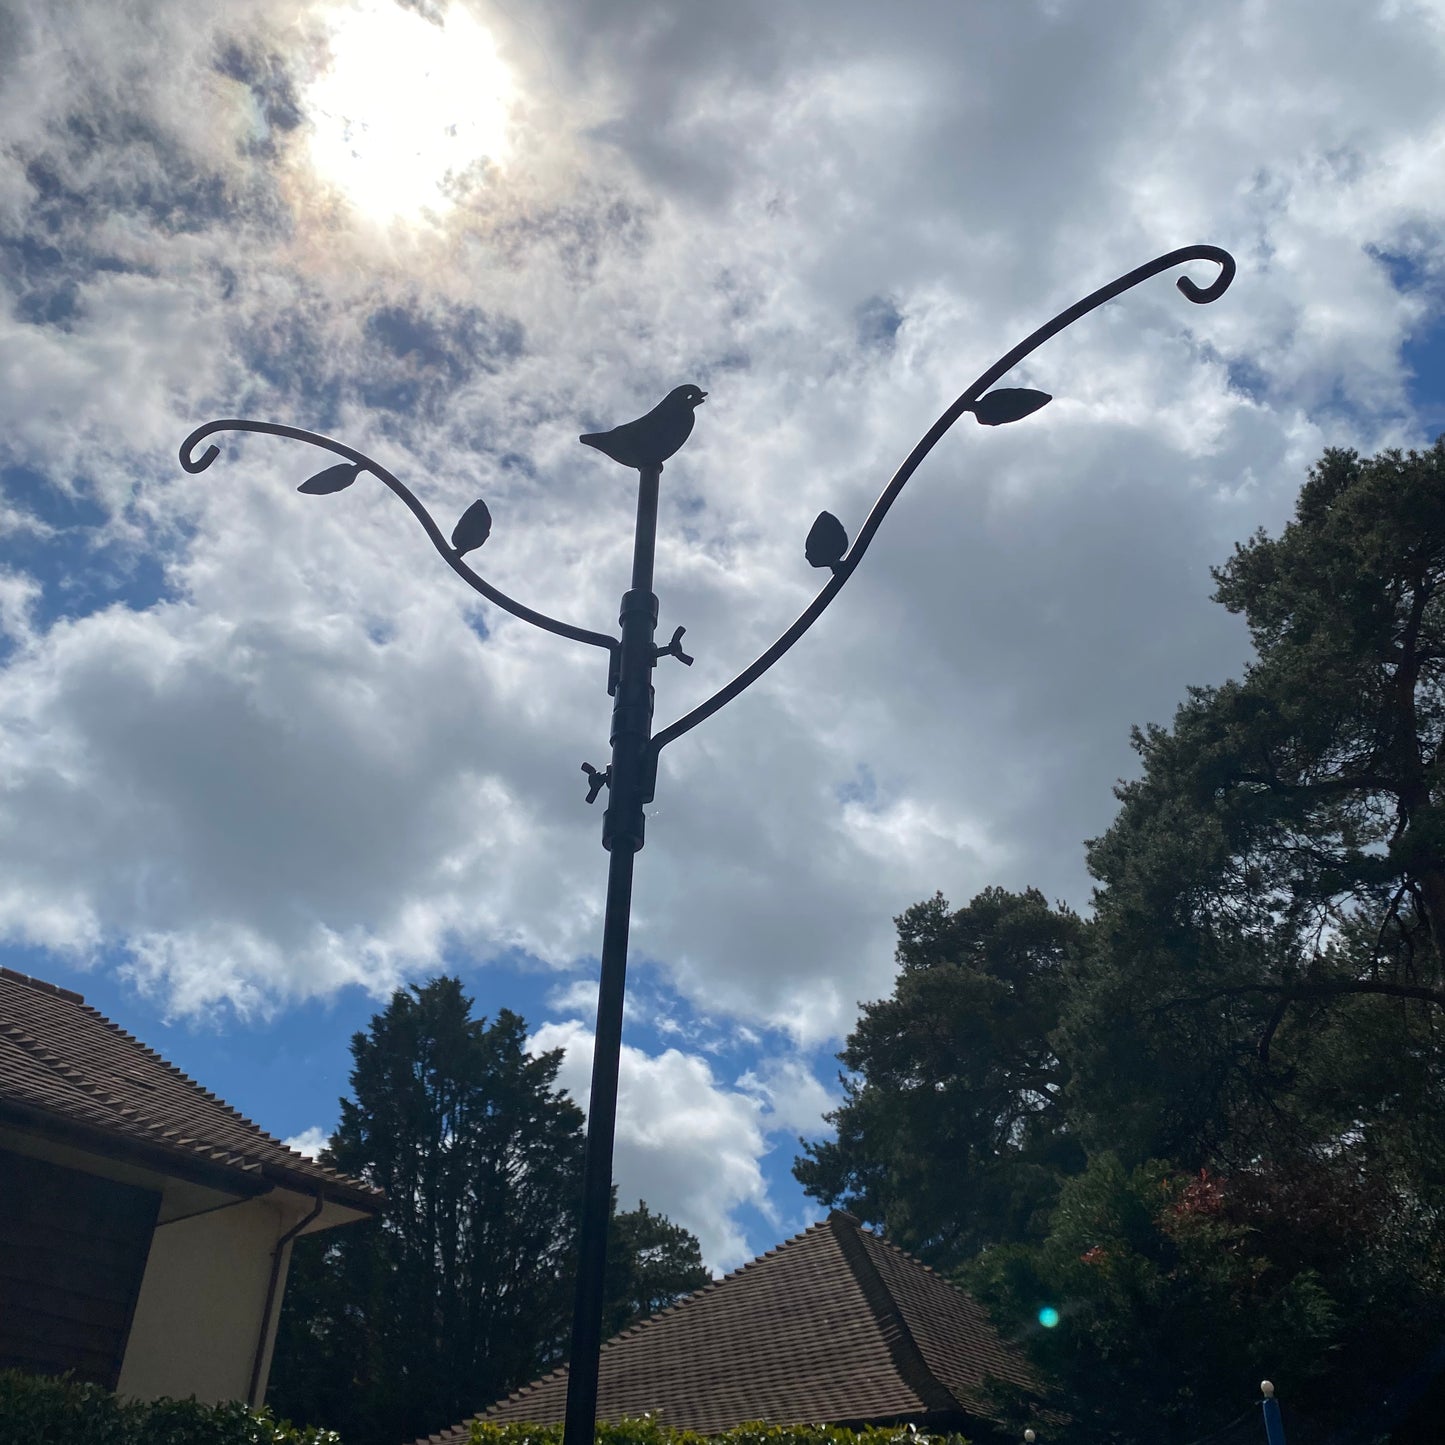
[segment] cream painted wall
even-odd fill
[[[162,1199],[117,1386],[119,1393],[138,1398],[193,1396],[208,1402],[247,1398],[273,1254],[278,1239],[313,1211],[314,1197],[278,1187],[261,1197],[247,1198],[53,1140],[34,1131],[0,1125],[0,1147],[162,1193]],[[289,1241],[284,1245],[255,1404],[263,1402],[291,1250]],[[368,1218],[367,1212],[329,1199],[301,1233],[319,1232]]]
[[[247,1398],[273,1255],[278,1239],[309,1211],[312,1201],[285,1190],[157,1226],[138,1298],[117,1389],[123,1395],[145,1398],[194,1395],[205,1403]],[[281,1300],[290,1250],[287,1243],[275,1298]],[[263,1400],[271,1346],[269,1338],[258,1393]]]

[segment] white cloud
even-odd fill
[[[23,643],[31,637],[33,613],[40,594],[40,588],[33,578],[17,572],[0,571],[0,633],[17,643]]]
[[[598,1003],[598,985],[594,979],[577,979],[551,989],[546,996],[546,1003],[549,1009],[567,1017],[585,1021],[595,1017]]]
[[[784,1057],[769,1058],[758,1071],[747,1070],[736,1082],[739,1089],[756,1097],[765,1109],[764,1117],[769,1130],[783,1132],[790,1136],[789,1143],[796,1137],[816,1137],[824,1132],[823,1116],[837,1106],[839,1100],[828,1092],[803,1059]]]
[[[720,1085],[706,1060],[671,1048],[654,1056],[624,1045],[620,1067],[614,1170],[620,1208],[633,1208],[639,1199],[693,1232],[699,1238],[705,1263],[715,1272],[729,1270],[752,1256],[744,1233],[732,1216],[737,1207],[746,1203],[767,1212],[768,1204],[759,1159],[766,1150],[760,1105],[755,1098]],[[534,1032],[529,1045],[536,1053],[562,1047],[566,1054],[557,1080],[585,1109],[590,1092],[593,1040],[590,1030],[578,1021],[545,1024]]]
[[[320,1126],[312,1126],[282,1141],[285,1146],[311,1158],[316,1158],[330,1142],[330,1131]]]

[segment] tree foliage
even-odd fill
[[[1439,1145],[1422,1136],[1416,1121],[1444,1105],[1438,1041],[1445,1001],[1440,960],[1445,928],[1445,831],[1440,830],[1445,725],[1445,444],[1427,453],[1362,460],[1349,452],[1328,452],[1301,493],[1294,521],[1277,541],[1258,534],[1216,573],[1218,600],[1247,619],[1258,655],[1241,681],[1192,691],[1169,730],[1154,727],[1134,735],[1144,774],[1120,788],[1120,816],[1088,852],[1098,889],[1090,984],[1071,1003],[1061,1042],[1078,1069],[1076,1086],[1106,1133],[1090,1139],[1136,1159],[1161,1154],[1191,1165],[1244,1163],[1263,1150],[1309,1151],[1333,1143],[1365,1156],[1368,1168],[1412,1152],[1436,1188],[1445,1182]],[[1402,1087],[1422,1108],[1400,1109]]]
[[[1010,912],[1044,926],[1043,899],[991,890],[954,915],[936,898],[901,917],[898,979],[892,998],[866,1005],[842,1058],[852,1073],[833,1142],[813,1147],[795,1170],[811,1193],[850,1208],[973,1283],[1009,1334],[1023,1334],[1074,1420],[1070,1438],[1109,1440],[1203,1433],[1238,1411],[1261,1374],[1308,1393],[1317,1428],[1363,1429],[1361,1401],[1387,1399],[1369,1418],[1383,1430],[1436,1375],[1445,1325],[1445,438],[1425,454],[1326,452],[1300,494],[1294,519],[1277,539],[1258,533],[1215,572],[1216,599],[1247,622],[1257,655],[1239,680],[1190,690],[1171,725],[1135,731],[1141,775],[1119,787],[1116,821],[1087,851],[1097,885],[1089,920],[1057,911],[1057,943],[1004,985],[999,942],[977,942]],[[1043,1305],[1062,1311],[1056,1330],[1037,1323]]]
[[[555,1085],[561,1052],[527,1053],[525,1021],[504,1009],[494,1019],[476,1018],[457,978],[442,978],[397,994],[352,1041],[351,1099],[341,1100],[341,1122],[321,1160],[386,1191],[386,1204],[378,1225],[353,1225],[296,1243],[272,1375],[272,1398],[284,1414],[337,1429],[350,1445],[394,1445],[457,1422],[561,1361],[568,1338],[584,1132],[582,1111]],[[609,1322],[621,1329],[647,1304],[656,1308],[707,1280],[693,1236],[643,1207],[615,1218],[611,1248]]]
[[[794,1171],[809,1193],[879,1224],[926,1261],[953,1264],[990,1244],[1033,1236],[1057,1189],[1058,1178],[1081,1162],[1060,1110],[1069,1071],[1050,1043],[1064,997],[1065,959],[1081,937],[1082,921],[1066,908],[1052,909],[1035,889],[1018,895],[991,888],[952,914],[941,895],[912,907],[898,919],[898,982],[893,997],[866,1005],[841,1057],[848,1070],[843,1104],[830,1117],[837,1139],[809,1145]],[[970,1207],[959,1210],[961,1189]]]
[[[702,1260],[699,1242],[687,1230],[652,1212],[641,1199],[635,1210],[614,1214],[609,1235],[603,1337],[610,1337],[637,1321],[646,1318],[712,1282]]]

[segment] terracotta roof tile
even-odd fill
[[[981,1388],[989,1375],[1031,1388],[1033,1380],[1023,1359],[1000,1340],[980,1306],[914,1258],[863,1230],[852,1216],[837,1212],[821,1223],[604,1344],[600,1362],[599,1419],[612,1420],[654,1413],[662,1422],[711,1434],[748,1421],[786,1424],[924,1421],[960,1424],[990,1419]],[[479,1418],[491,1422],[553,1423],[564,1415],[568,1371],[562,1367],[490,1407]],[[467,1445],[469,1421],[428,1438],[428,1445]]]
[[[1031,1390],[1038,1385],[1022,1356],[1003,1344],[982,1306],[905,1251],[861,1229],[856,1231],[865,1251],[901,1315],[931,1375],[966,1405],[980,1402],[985,1379],[992,1377]]]
[[[47,1114],[91,1133],[184,1159],[203,1159],[252,1181],[257,1177],[310,1193],[320,1187],[334,1200],[372,1212],[381,1206],[382,1193],[285,1146],[84,1002],[82,995],[0,966],[0,1104]]]

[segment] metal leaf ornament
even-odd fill
[[[1052,400],[1052,395],[1040,391],[1022,388],[1003,388],[990,392],[979,400],[972,408],[978,422],[983,425],[994,426],[1010,423],[1024,418],[1041,408]]]
[[[484,501],[479,499],[466,510],[454,528],[451,539],[453,548],[461,555],[482,546],[490,534],[492,523],[491,515]]]
[[[814,567],[830,567],[836,565],[846,553],[848,546],[847,533],[840,521],[831,513],[823,511],[816,519],[806,539],[805,554],[807,561]]]
[[[358,464],[342,463],[331,467],[313,476],[299,486],[297,491],[311,495],[325,495],[343,490],[354,482],[362,469]]]

